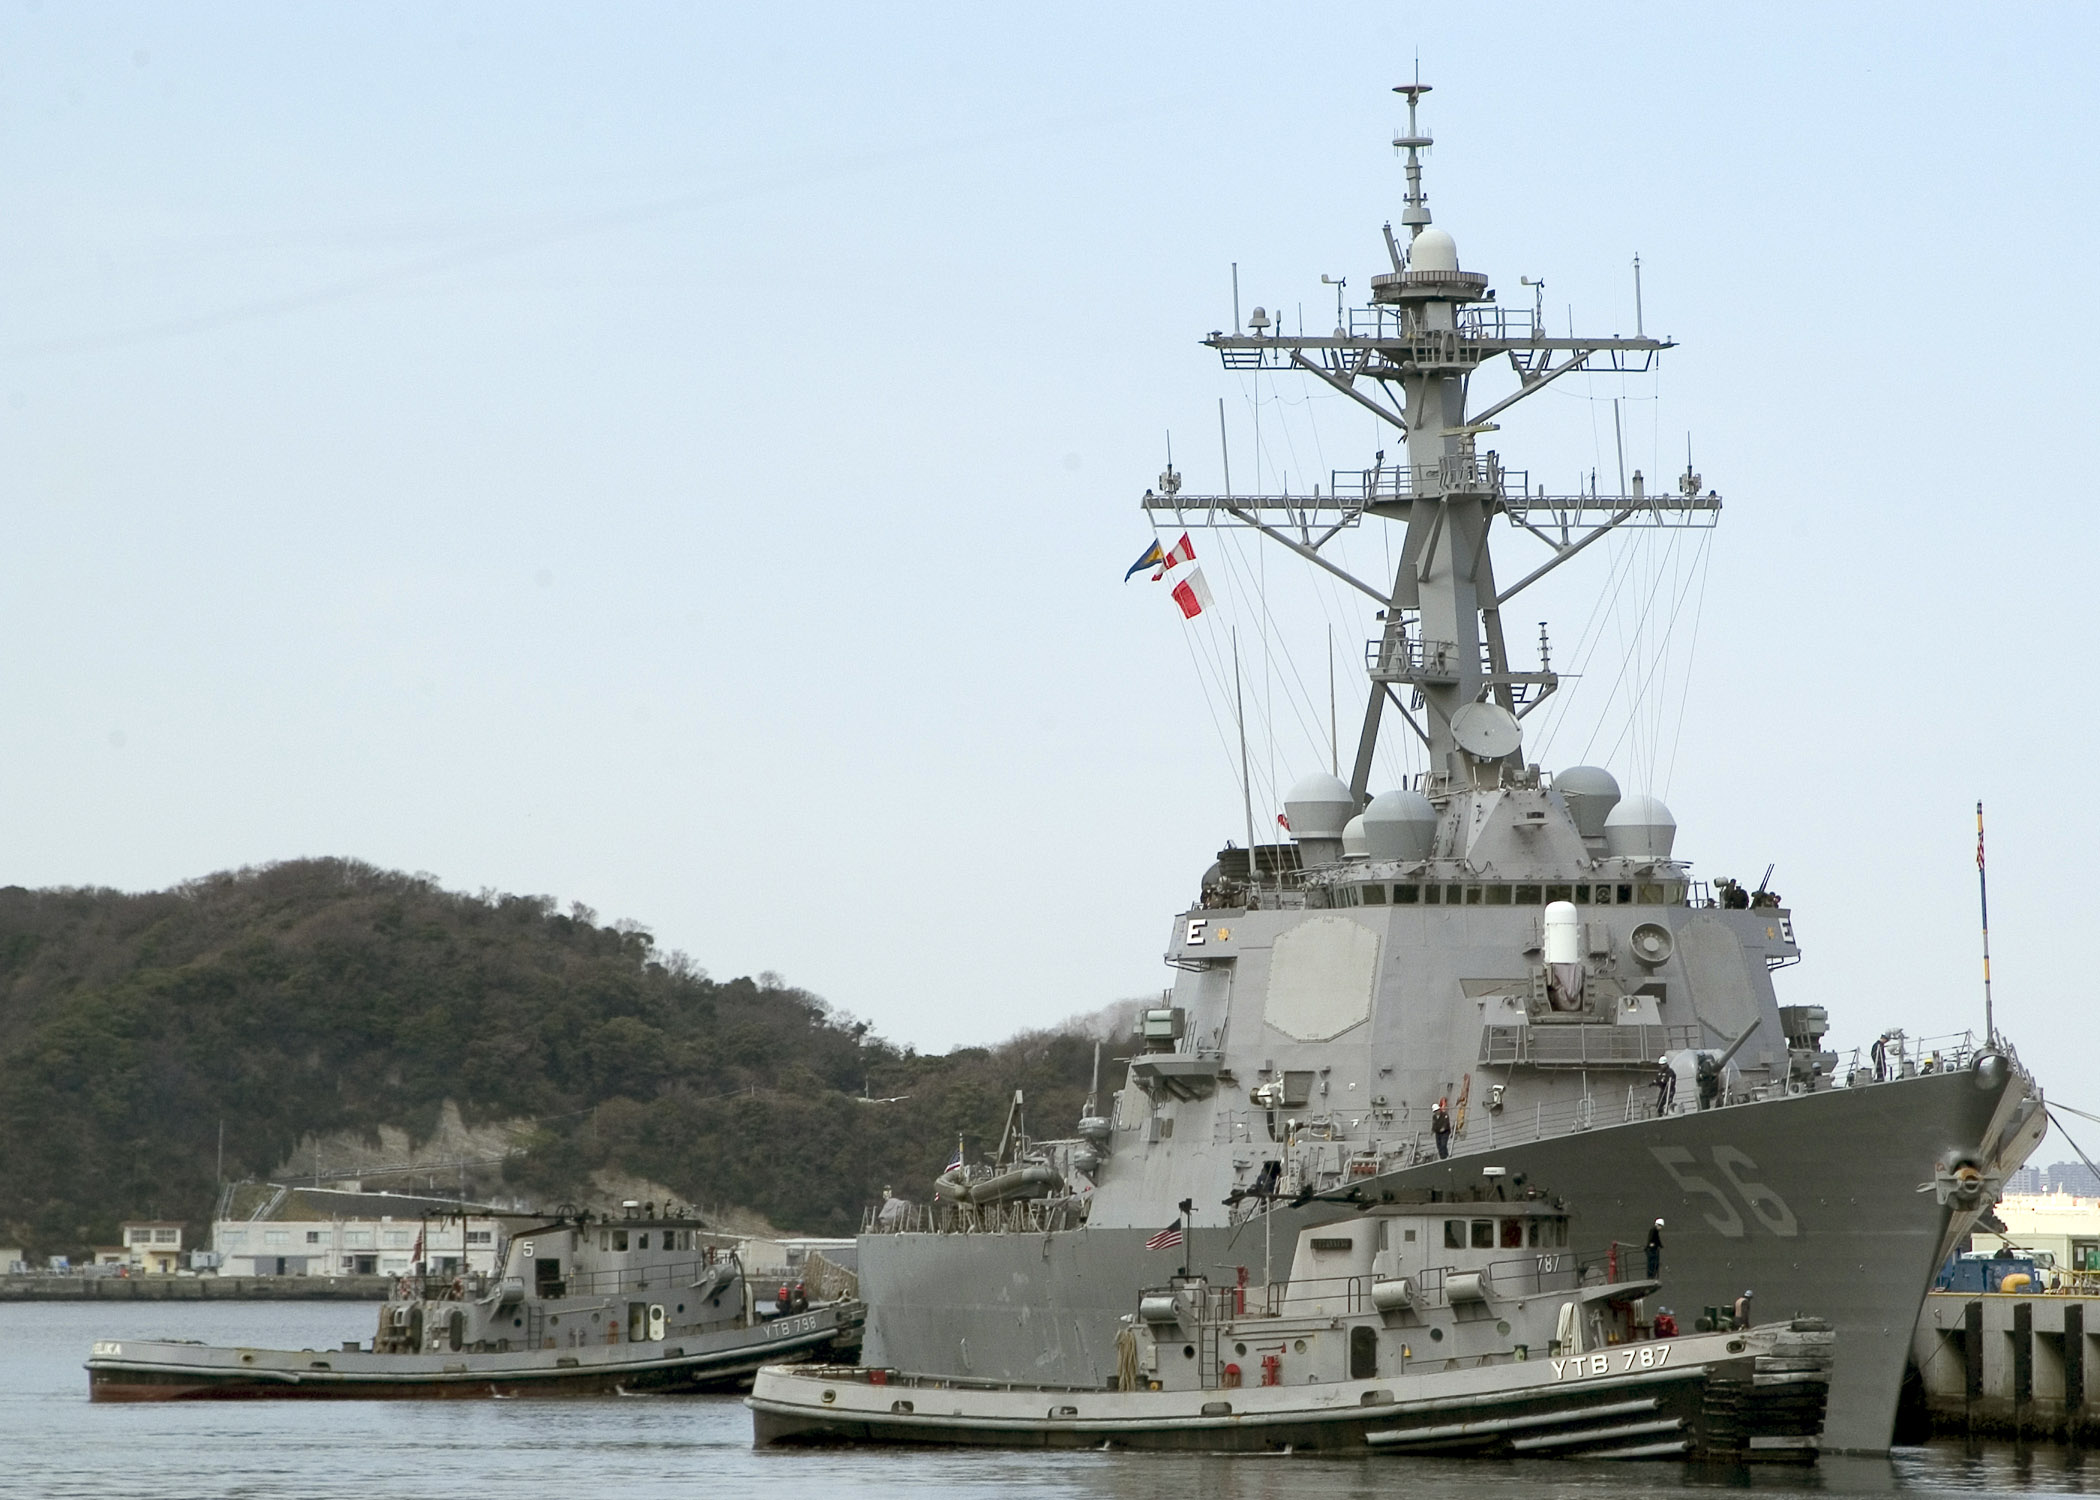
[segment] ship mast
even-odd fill
[[[1375,751],[1388,707],[1394,710],[1429,752],[1424,790],[1434,797],[1472,786],[1492,786],[1523,770],[1521,721],[1560,681],[1544,657],[1534,672],[1512,668],[1501,622],[1502,605],[1604,535],[1623,526],[1701,526],[1716,521],[1721,501],[1688,468],[1674,494],[1649,495],[1637,471],[1627,494],[1532,495],[1524,472],[1505,469],[1496,450],[1479,450],[1476,439],[1498,430],[1492,419],[1550,382],[1574,371],[1641,373],[1672,343],[1644,336],[1547,336],[1540,310],[1500,307],[1483,273],[1462,270],[1451,234],[1434,225],[1422,181],[1422,153],[1433,141],[1418,126],[1419,99],[1431,89],[1418,81],[1394,89],[1407,100],[1407,127],[1392,143],[1405,154],[1404,246],[1384,227],[1391,270],[1371,277],[1371,300],[1327,336],[1289,335],[1258,306],[1245,327],[1205,338],[1230,371],[1298,371],[1317,378],[1371,411],[1404,438],[1405,462],[1330,473],[1327,492],[1312,495],[1207,496],[1148,492],[1143,503],[1158,522],[1248,526],[1376,600],[1383,629],[1365,652],[1370,684],[1349,785],[1359,807],[1367,800]],[[1405,538],[1391,583],[1364,581],[1324,554],[1325,545],[1367,516],[1404,525]],[[1488,531],[1497,514],[1547,545],[1549,556],[1512,584],[1498,589]],[[1483,364],[1509,359],[1519,388],[1477,412],[1467,412],[1470,378]]]

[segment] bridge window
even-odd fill
[[[1542,886],[1525,884],[1514,887],[1513,894],[1514,905],[1540,905]]]
[[[1466,1233],[1465,1220],[1445,1220],[1444,1225],[1444,1248],[1449,1249],[1462,1249],[1466,1247]]]
[[[1485,892],[1484,904],[1491,906],[1511,906],[1511,887],[1503,885],[1489,885],[1484,888]]]
[[[1524,1243],[1524,1220],[1516,1218],[1501,1220],[1500,1239],[1500,1248],[1515,1249],[1522,1248]]]
[[[1478,1249],[1491,1249],[1495,1247],[1495,1221],[1488,1219],[1479,1219],[1471,1222],[1471,1247]]]
[[[1401,884],[1393,887],[1393,904],[1417,904],[1419,900],[1419,888],[1412,884]]]
[[[1361,887],[1363,905],[1386,905],[1386,887],[1382,884],[1372,884]]]

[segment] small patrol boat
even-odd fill
[[[1299,1232],[1289,1281],[1268,1288],[1181,1274],[1143,1295],[1116,1335],[1117,1374],[1104,1389],[1014,1383],[831,1365],[762,1368],[749,1398],[756,1446],[871,1443],[1274,1452],[1283,1451],[1727,1461],[1814,1461],[1825,1417],[1835,1335],[1812,1317],[1745,1327],[1717,1307],[1680,1335],[1666,1309],[1648,1313],[1658,1280],[1611,1280],[1617,1255],[1585,1264],[1567,1248],[1568,1215],[1540,1194],[1510,1199],[1482,1195],[1478,1201],[1383,1205]],[[1154,1240],[1178,1243],[1174,1228]]]
[[[865,1308],[850,1298],[811,1302],[790,1287],[760,1295],[729,1238],[652,1208],[614,1219],[576,1213],[520,1228],[503,1245],[494,1274],[403,1277],[380,1311],[376,1337],[334,1350],[282,1350],[208,1345],[187,1341],[97,1341],[87,1363],[91,1399],[97,1401],[278,1398],[463,1398],[620,1393],[676,1393],[741,1388],[763,1364],[811,1358],[851,1359],[859,1346]]]

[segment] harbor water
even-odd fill
[[[834,1496],[865,1500],[943,1495],[944,1500],[1042,1500],[1102,1496],[1158,1500],[1371,1500],[1408,1488],[1449,1500],[1512,1496],[1598,1497],[1751,1491],[1761,1496],[1949,1493],[2100,1494],[2100,1457],[2068,1449],[1946,1444],[1900,1450],[1886,1458],[1826,1457],[1815,1469],[1705,1470],[1670,1464],[1226,1457],[1151,1454],[903,1451],[752,1451],[748,1414],[737,1399],[694,1397],[421,1403],[270,1401],[91,1406],[82,1364],[94,1339],[168,1337],[323,1350],[370,1334],[377,1308],[308,1302],[255,1304],[50,1304],[0,1306],[0,1497],[298,1497],[528,1493],[578,1486],[623,1499],[727,1493],[758,1500]]]

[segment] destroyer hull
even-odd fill
[[[591,1350],[531,1351],[503,1354],[401,1355],[351,1351],[288,1351],[129,1340],[99,1342],[88,1364],[90,1400],[100,1402],[285,1399],[434,1400],[693,1393],[746,1388],[760,1366],[804,1359],[850,1357],[859,1333],[852,1309],[838,1315],[830,1309],[726,1335]]]
[[[2023,1110],[2024,1078],[1965,1070],[1607,1127],[1490,1149],[1478,1116],[1459,1156],[1365,1179],[1360,1191],[1474,1193],[1490,1164],[1567,1202],[1581,1247],[1622,1246],[1622,1275],[1640,1275],[1641,1246],[1655,1217],[1666,1219],[1661,1297],[1687,1327],[1703,1308],[1751,1292],[1758,1314],[1820,1316],[1837,1335],[1825,1446],[1877,1452],[1889,1443],[1912,1330],[1935,1269],[1968,1220],[1932,1191],[1935,1163],[1948,1151],[1980,1152],[1993,1172],[2009,1170],[2039,1141],[2038,1111]],[[1180,1251],[1146,1251],[1150,1229],[1141,1226],[1024,1234],[876,1234],[861,1239],[861,1291],[869,1306],[866,1364],[990,1379],[1100,1387],[1115,1368],[1115,1326],[1142,1287],[1160,1282],[1179,1264]],[[1199,1208],[1187,1253],[1191,1268],[1214,1277],[1264,1279],[1264,1225],[1259,1218],[1232,1228],[1204,1228]],[[1316,1203],[1271,1214],[1276,1280],[1298,1227],[1334,1212]]]

